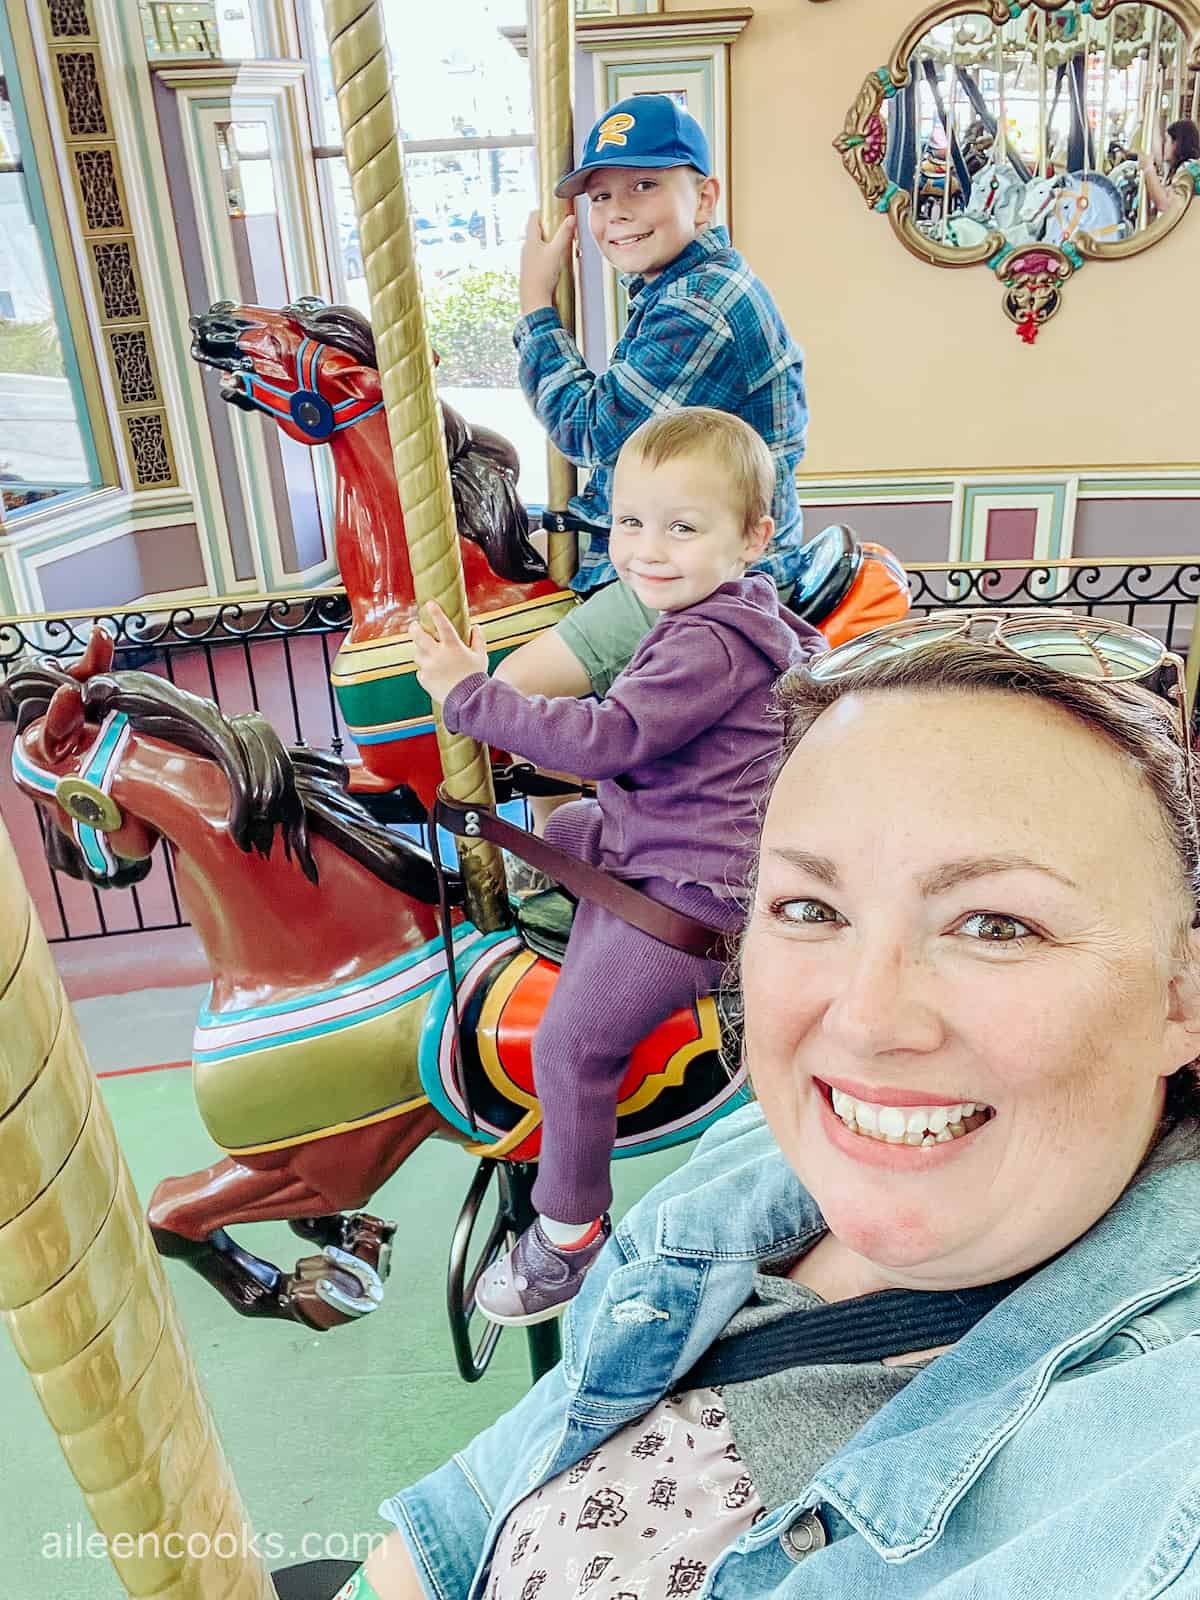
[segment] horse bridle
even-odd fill
[[[125,821],[111,794],[111,787],[131,736],[128,716],[114,711],[106,717],[79,773],[61,777],[33,762],[16,741],[12,749],[12,768],[14,777],[60,805],[72,819],[73,836],[89,869],[98,877],[115,877],[121,866],[105,835],[118,831]]]
[[[242,386],[242,392],[252,405],[278,419],[287,418],[310,440],[322,442],[383,409],[383,401],[371,402],[364,398],[350,398],[334,403],[321,392],[320,368],[324,355],[331,347],[306,337],[299,346],[296,355],[297,388],[289,391],[267,382],[254,370],[252,357],[243,356],[243,365],[232,374]]]

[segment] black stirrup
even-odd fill
[[[278,1600],[331,1600],[360,1567],[360,1562],[330,1559],[323,1559],[304,1563],[276,1571],[272,1576]]]
[[[846,597],[858,574],[863,555],[852,530],[843,525],[831,525],[823,530],[805,545],[801,553],[801,567],[788,605],[792,611],[815,627],[826,619]]]

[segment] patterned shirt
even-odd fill
[[[802,353],[789,336],[770,294],[731,244],[725,228],[708,227],[650,283],[640,276],[622,278],[629,295],[629,319],[604,374],[593,374],[554,310],[545,307],[519,319],[514,333],[522,388],[558,450],[576,465],[593,469],[588,483],[567,509],[594,528],[572,587],[585,593],[616,577],[607,553],[612,470],[621,447],[635,429],[653,415],[685,406],[703,405],[738,414],[766,440],[776,464],[775,539],[759,566],[782,587],[794,581],[803,535],[793,471],[803,455],[807,420]]]
[[[698,1389],[669,1397],[514,1508],[501,1531],[492,1558],[485,1600],[680,1600],[701,1594],[708,1571],[731,1542],[767,1514],[732,1439],[720,1390]]]

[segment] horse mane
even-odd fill
[[[124,712],[133,729],[216,761],[231,788],[230,834],[240,850],[269,856],[277,828],[281,832],[284,851],[314,884],[320,879],[308,839],[311,828],[391,887],[430,905],[438,901],[436,875],[428,852],[382,826],[347,792],[348,770],[339,757],[304,746],[285,748],[274,729],[258,711],[226,717],[213,702],[192,694],[156,675],[133,670],[98,675],[79,686],[89,718],[98,721],[111,712]],[[18,712],[18,733],[46,711],[56,688],[76,681],[55,664],[45,659],[18,667],[8,682]]]
[[[307,336],[351,356],[358,364],[378,370],[375,340],[369,320],[355,308],[344,305],[326,305],[314,299],[305,299],[283,308]]]
[[[530,542],[528,518],[516,488],[520,459],[510,443],[492,430],[471,425],[443,401],[442,412],[454,503],[459,532],[479,545],[495,573],[514,582],[534,582],[547,576],[546,564]],[[361,365],[378,370],[376,346],[370,322],[352,306],[328,306],[307,298],[285,309],[306,336],[345,353]]]

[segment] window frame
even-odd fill
[[[55,169],[51,160],[52,184],[43,175],[39,153],[54,149],[43,103],[36,103],[37,127],[31,114],[26,78],[30,72],[39,95],[43,90],[31,39],[16,32],[11,9],[0,5],[0,55],[19,146],[16,168],[23,182],[28,216],[37,236],[68,383],[90,481],[8,513],[0,507],[0,526],[7,535],[20,530],[21,525],[119,484],[119,473],[111,433],[105,420],[103,391],[88,339],[82,346],[79,334],[88,324],[78,267],[72,253],[65,257],[56,246],[56,233],[69,240],[69,226]],[[23,21],[17,12],[17,28]]]
[[[329,268],[331,286],[344,302],[348,297],[344,261],[338,235],[338,212],[330,162],[345,156],[344,144],[327,142],[320,100],[320,81],[317,69],[317,40],[312,18],[312,7],[321,0],[296,0],[296,16],[301,54],[309,70],[308,116],[312,158],[321,208],[320,224]],[[526,132],[503,135],[451,136],[403,141],[404,156],[536,147],[536,136],[532,127]]]

